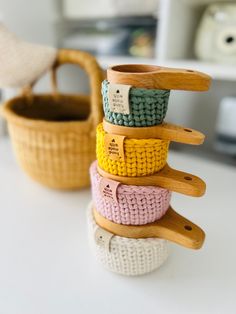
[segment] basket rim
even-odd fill
[[[86,120],[70,121],[65,121],[61,122],[57,121],[49,121],[41,119],[33,119],[16,114],[12,109],[12,104],[20,99],[32,97],[32,99],[35,97],[49,97],[53,98],[58,97],[62,97],[81,98],[90,102],[91,96],[84,94],[70,94],[65,93],[61,94],[61,93],[57,96],[55,96],[50,93],[35,93],[31,96],[23,95],[18,95],[4,102],[1,109],[1,113],[8,123],[12,122],[17,125],[32,128],[38,128],[40,127],[44,129],[51,129],[61,131],[65,128],[68,129],[68,127],[75,127],[79,128],[82,127],[87,132],[86,126],[90,127],[92,122],[92,110]]]

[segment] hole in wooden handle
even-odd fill
[[[190,129],[184,128],[184,131],[188,132],[192,132],[192,130]]]
[[[189,176],[185,176],[184,179],[188,181],[191,181],[193,179]]]
[[[184,228],[188,231],[192,231],[192,227],[189,225],[185,225]]]

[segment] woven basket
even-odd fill
[[[95,59],[87,53],[78,51],[68,50],[60,50],[52,70],[52,80],[54,87],[54,92],[51,94],[33,94],[29,91],[21,96],[16,97],[5,103],[3,110],[3,114],[7,119],[10,134],[17,159],[22,168],[35,180],[49,187],[60,189],[76,189],[90,185],[89,174],[89,167],[92,161],[96,159],[95,152],[95,132],[97,124],[102,121],[102,100],[100,94],[100,88],[103,78],[103,74]],[[71,63],[79,66],[86,71],[90,78],[91,95],[67,95],[59,94],[56,89],[56,71],[57,67],[66,63]]]
[[[113,112],[110,109],[108,97],[108,89],[109,83],[106,79],[102,84],[103,106],[104,111],[106,120],[114,124],[119,125],[134,127],[143,127],[157,125],[162,123],[165,117],[167,110],[170,91],[168,90],[142,89],[144,88],[131,88],[129,92],[129,100],[130,114],[125,114]]]
[[[96,243],[95,238],[95,232],[99,227],[94,220],[90,204],[87,215],[88,221],[89,241],[93,252],[98,262],[104,266],[107,270],[118,273],[123,275],[132,276],[142,275],[158,269],[166,260],[169,254],[168,243],[166,240],[155,238],[138,239],[126,238],[118,236],[113,236],[110,241],[109,249]]]
[[[105,135],[106,133],[103,128],[103,124],[102,123],[97,126],[97,143],[96,148],[98,164],[104,170],[110,173],[115,175],[126,176],[143,176],[152,174],[159,171],[164,167],[166,163],[169,144],[169,141],[157,139],[124,139],[124,161],[121,157],[119,160],[114,160],[110,158],[105,149]]]
[[[97,162],[94,162],[90,168],[90,173],[92,189],[93,202],[96,209],[102,216],[118,224],[133,225],[142,225],[153,222],[161,218],[165,214],[169,207],[171,195],[170,191],[162,188],[151,186],[139,186],[119,184],[116,191],[116,200],[104,197],[101,191],[100,183],[103,179],[97,171]]]

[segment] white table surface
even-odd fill
[[[89,190],[77,192],[60,192],[47,189],[32,181],[18,168],[13,157],[9,141],[5,139],[0,139],[0,314],[90,314],[162,313],[236,313],[236,204],[235,200],[236,190],[236,168],[226,166],[201,159],[170,152],[169,163],[176,168],[201,176],[208,183],[207,194],[201,199],[174,194],[172,204],[174,208],[204,229],[207,235],[204,247],[198,251],[189,250],[176,245],[171,245],[172,253],[169,259],[159,270],[141,277],[127,277],[111,273],[105,270],[95,261],[88,245],[86,221],[86,208],[91,196]]]

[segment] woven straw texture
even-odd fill
[[[151,186],[142,186],[126,185],[120,184],[117,189],[116,194],[117,198],[117,202],[110,199],[110,200],[103,196],[100,190],[100,183],[102,178],[97,171],[97,162],[94,162],[90,168],[90,173],[92,189],[93,202],[97,211],[106,218],[118,224],[133,225],[141,225],[153,222],[161,218],[166,212],[169,206],[171,196],[171,192],[162,188]]]
[[[125,159],[113,160],[108,156],[105,149],[104,140],[106,134],[103,128],[103,124],[102,123],[97,126],[97,143],[96,148],[98,164],[104,170],[110,173],[115,175],[126,176],[143,176],[152,174],[159,171],[164,167],[166,163],[169,144],[169,141],[157,139],[124,139],[124,153]]]
[[[98,227],[93,217],[90,204],[87,215],[88,219],[89,241],[96,258],[107,270],[118,273],[123,275],[132,276],[142,275],[148,273],[157,269],[164,263],[168,256],[168,244],[166,240],[154,238],[140,239],[135,239],[113,236],[110,243],[110,251],[99,245],[95,242],[94,235],[96,228]]]
[[[96,158],[95,154],[96,134],[95,130],[97,125],[102,119],[102,100],[100,94],[100,85],[103,78],[103,74],[95,59],[88,54],[80,51],[60,50],[55,64],[53,70],[54,85],[56,86],[55,77],[56,68],[60,65],[66,63],[72,63],[80,66],[88,73],[90,80],[91,92],[91,96],[79,95],[62,95],[55,91],[51,94],[38,95],[30,94],[19,96],[7,102],[3,109],[3,114],[8,121],[9,129],[15,153],[18,161],[22,168],[35,180],[49,187],[61,189],[74,189],[84,187],[90,185],[89,174],[89,167],[92,161]]]
[[[108,96],[108,89],[109,83],[106,79],[102,84],[103,106],[104,111],[106,120],[114,124],[133,127],[140,127],[151,126],[161,124],[165,117],[167,111],[170,92],[169,90],[159,90],[136,88],[131,88],[129,94],[129,100],[130,114],[123,114],[110,111]]]

